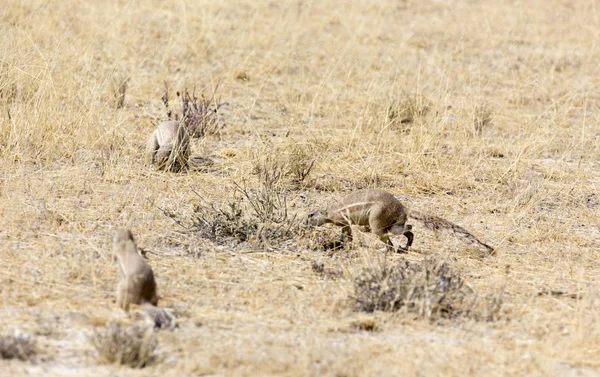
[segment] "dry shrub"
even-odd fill
[[[195,91],[190,95],[186,88],[182,95],[183,113],[183,120],[188,128],[191,137],[202,137],[214,134],[221,130],[224,125],[219,116],[218,110],[223,104],[216,100],[214,91],[211,97],[207,97],[203,94],[199,97],[195,96]]]
[[[384,265],[380,267],[373,267],[363,270],[356,278],[354,283],[356,308],[361,311],[372,312],[376,310],[389,311],[396,311],[404,307],[408,310],[426,318],[433,318],[451,314],[455,309],[455,302],[462,301],[464,295],[463,286],[463,281],[445,261],[429,258],[425,258],[422,263],[416,263],[403,260],[394,265]]]
[[[190,230],[200,232],[201,236],[218,243],[227,243],[232,240],[238,243],[247,241],[257,230],[257,224],[251,222],[240,205],[240,201],[234,200],[224,205],[218,206],[211,202],[206,204],[196,205],[192,216],[192,226]]]
[[[284,221],[288,218],[287,207],[287,200],[284,191],[284,185],[287,174],[287,167],[285,161],[278,161],[273,155],[269,155],[265,160],[254,164],[253,173],[257,176],[259,185],[257,189],[247,189],[245,180],[241,184],[235,183],[237,189],[247,200],[252,210],[254,216],[262,223],[280,223]]]
[[[314,166],[316,161],[315,155],[315,151],[311,148],[307,146],[296,144],[292,149],[287,162],[288,168],[288,173],[292,178],[292,182],[297,183],[302,183],[308,177]]]
[[[187,88],[181,93],[177,90],[176,95],[181,98],[182,108],[182,114],[181,119],[185,126],[191,138],[200,138],[218,133],[225,125],[219,115],[219,108],[225,104],[215,97],[218,85],[210,96],[206,96],[202,93],[200,97],[196,96],[195,88],[191,95]],[[166,89],[164,94],[162,100],[167,112],[167,118],[172,121],[173,118],[172,110],[169,105],[169,92],[167,84],[165,83]],[[180,120],[176,114],[175,120]]]
[[[253,167],[252,172],[261,180],[268,177],[263,177],[266,175],[271,175],[280,188],[289,183],[295,186],[304,182],[310,174],[316,163],[315,150],[311,145],[295,144],[284,148],[276,148],[265,151],[258,152],[252,157],[253,161]]]
[[[23,361],[30,360],[37,352],[35,339],[28,335],[16,331],[14,335],[10,335],[0,336],[0,359],[18,359]]]
[[[424,258],[420,263],[403,260],[393,265],[385,265],[367,268],[359,273],[354,282],[354,294],[352,298],[356,310],[370,312],[377,310],[386,311],[396,311],[403,309],[420,317],[432,320],[443,318],[453,318],[463,315],[477,319],[496,319],[501,306],[501,299],[494,302],[492,306],[484,304],[487,300],[478,300],[471,290],[466,288],[463,280],[459,275],[446,261],[435,258]],[[472,304],[478,302],[482,305],[478,308]]]
[[[155,352],[157,345],[157,341],[152,332],[152,329],[144,328],[138,326],[122,327],[118,324],[113,323],[103,332],[97,332],[89,339],[97,351],[101,360],[107,363],[114,363],[122,365],[126,365],[132,368],[142,368],[156,361]]]
[[[249,241],[253,238],[264,243],[276,241],[281,242],[292,238],[299,223],[296,217],[289,215],[286,196],[282,186],[282,181],[285,175],[285,166],[270,159],[268,163],[256,165],[255,172],[258,178],[258,186],[255,190],[248,187],[245,180],[240,183],[234,181],[234,200],[224,205],[218,206],[206,200],[196,192],[201,201],[195,208],[192,217],[192,225],[189,230],[198,231],[205,237],[219,243],[224,243],[233,240],[238,243]]]
[[[290,215],[288,211],[286,194],[272,185],[273,174],[266,172],[261,177],[261,183],[257,189],[248,189],[244,183],[241,185],[236,183],[236,189],[244,198],[244,203],[250,216],[251,223],[257,225],[256,232],[256,236],[262,241],[284,241],[292,238],[295,233],[294,229],[299,226],[299,222],[296,216]]]

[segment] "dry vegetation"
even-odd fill
[[[600,71],[600,5],[595,0],[401,1],[284,0],[280,1],[5,1],[0,8],[0,333],[25,336],[1,339],[0,375],[142,375],[139,370],[102,361],[112,335],[122,360],[132,360],[146,375],[425,376],[600,375],[600,190]],[[414,247],[407,256],[383,255],[381,242],[363,232],[346,251],[323,250],[322,243],[337,239],[339,228],[304,229],[300,220],[310,211],[359,187],[388,189],[410,207],[455,221],[498,248],[492,257],[447,235],[432,233],[416,222]],[[124,314],[115,305],[116,267],[111,258],[111,235],[116,227],[131,227],[155,272],[162,306],[174,310],[179,328],[154,332],[151,353],[126,353],[141,336],[142,319]],[[143,142],[166,115],[162,100],[166,82],[173,91],[196,88],[197,100],[210,99],[217,88],[219,125],[192,141],[192,169],[182,173],[157,172],[143,164]],[[362,293],[383,303],[364,311],[355,300]],[[366,276],[374,290],[359,291]],[[171,101],[174,112],[181,113],[181,101]],[[19,339],[29,339],[19,353]]]
[[[155,350],[157,346],[157,341],[150,328],[145,329],[141,327],[135,326],[124,328],[117,324],[113,323],[103,332],[96,332],[89,340],[98,353],[101,362],[125,365],[135,368],[143,368],[155,361]]]

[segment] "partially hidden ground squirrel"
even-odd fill
[[[147,164],[156,166],[160,170],[164,170],[177,172],[187,167],[190,154],[190,138],[184,123],[177,121],[170,120],[160,123],[156,129],[148,139],[146,145],[145,159]]]

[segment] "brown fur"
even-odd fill
[[[455,234],[471,242],[476,243],[490,251],[494,248],[482,242],[465,229],[444,219],[434,216],[426,215],[419,212],[409,212],[392,194],[379,190],[366,189],[356,191],[350,194],[341,201],[330,207],[325,211],[311,213],[306,224],[316,226],[331,223],[342,227],[342,241],[353,239],[351,225],[358,225],[377,235],[390,248],[394,248],[390,238],[390,234],[404,234],[407,238],[407,243],[405,247],[399,247],[398,252],[406,251],[412,245],[413,239],[412,226],[406,224],[408,217],[423,222],[426,227],[433,230],[443,229],[451,231]]]
[[[148,263],[140,256],[132,234],[129,230],[122,229],[115,231],[113,239],[113,246],[115,257],[116,255],[119,281],[117,288],[117,305],[127,312],[131,303],[139,305],[146,303],[157,305],[158,299],[156,292],[156,284],[152,270]]]
[[[177,121],[163,121],[152,134],[148,140],[146,146],[146,163],[150,165],[154,165],[159,169],[177,172],[187,167],[190,153],[190,138],[185,126],[181,123]]]
[[[413,238],[411,225],[406,225],[407,213],[403,205],[392,195],[386,192],[377,190],[360,190],[352,193],[325,211],[310,214],[306,224],[316,226],[331,223],[342,227],[342,241],[352,241],[351,225],[358,225],[375,234],[390,248],[395,247],[389,238],[390,234],[404,234],[407,238],[407,245],[397,251],[405,251],[411,246]]]

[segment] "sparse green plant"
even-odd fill
[[[35,339],[28,335],[20,332],[16,332],[12,335],[6,335],[0,336],[0,359],[17,359],[25,361],[30,360],[36,355],[37,351],[36,343]]]
[[[155,351],[157,347],[158,343],[150,328],[144,328],[137,326],[123,327],[118,324],[114,323],[109,325],[105,331],[95,331],[94,335],[89,339],[98,353],[99,357],[103,362],[124,365],[134,368],[143,368],[156,361]]]

